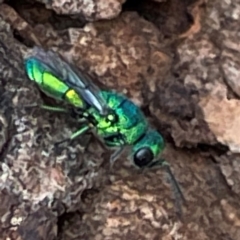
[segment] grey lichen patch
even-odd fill
[[[122,4],[126,1],[124,0],[110,0],[106,1],[102,0],[93,1],[93,0],[88,1],[82,0],[74,0],[76,1],[68,0],[55,0],[51,1],[39,0],[37,1],[41,2],[45,4],[47,8],[52,9],[57,13],[60,14],[72,15],[79,16],[83,16],[86,20],[93,21],[99,20],[102,19],[111,19],[118,16],[121,11],[122,7]]]
[[[55,142],[60,138],[64,139],[68,137],[71,131],[59,131],[59,126],[63,126],[63,121],[53,115],[54,113],[38,113],[35,117],[31,115],[31,111],[26,111],[28,114],[17,111],[16,119],[14,119],[16,134],[12,137],[11,148],[13,155],[7,156],[5,161],[12,164],[11,175],[20,174],[17,179],[7,179],[7,183],[16,186],[15,188],[21,192],[24,199],[31,202],[32,205],[37,205],[44,201],[46,205],[51,209],[53,200],[56,198],[61,201],[60,199],[68,206],[72,208],[76,207],[79,202],[79,197],[82,191],[89,186],[92,187],[93,183],[93,179],[98,177],[98,174],[91,171],[84,175],[80,174],[84,166],[83,153],[76,150],[70,147],[65,149],[63,147],[60,152],[53,147]],[[80,168],[78,178],[71,179],[71,168]],[[48,123],[50,115],[53,117],[51,124]],[[68,195],[72,192],[73,198],[69,199]],[[86,159],[87,162],[92,160],[90,159]],[[40,118],[40,114],[44,117]]]
[[[224,55],[223,54],[224,59],[223,60],[222,68],[225,75],[225,78],[227,82],[231,88],[233,92],[240,96],[240,81],[239,83],[240,75],[240,71],[239,64],[240,66],[239,56],[234,56],[224,57]],[[234,59],[232,59],[230,58],[234,57]],[[226,52],[225,55],[227,55]]]
[[[232,154],[229,152],[228,154],[220,156],[214,156],[215,159],[220,165],[221,172],[224,177],[226,181],[226,182],[231,190],[232,191],[238,195],[240,194],[240,180],[239,176],[240,172],[240,167],[239,163],[240,159],[239,154]]]
[[[5,115],[0,114],[0,151],[1,153],[4,149],[3,150],[5,143],[6,145],[7,139],[7,134],[8,124],[7,119],[3,116]]]

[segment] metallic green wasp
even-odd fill
[[[155,130],[150,127],[144,115],[140,109],[126,97],[113,91],[99,90],[92,82],[89,76],[83,73],[52,51],[46,51],[40,48],[35,47],[32,55],[25,60],[25,69],[29,78],[37,84],[40,89],[47,95],[55,99],[64,101],[70,104],[76,111],[77,115],[85,121],[81,129],[70,136],[69,140],[73,139],[88,131],[94,131],[99,138],[103,141],[106,146],[118,149],[111,155],[111,164],[115,161],[126,147],[129,146],[131,150],[129,155],[130,159],[135,166],[139,168],[152,167],[159,165],[165,167],[170,175],[173,185],[183,199],[181,191],[166,161],[158,159],[158,155],[164,150],[164,141],[161,135]],[[60,111],[66,111],[63,109],[43,105],[42,107],[46,109]]]

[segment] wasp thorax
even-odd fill
[[[142,167],[148,166],[150,164],[154,157],[154,155],[151,149],[147,147],[142,147],[144,148],[140,148],[134,155],[133,160],[135,164],[136,165],[141,168]]]

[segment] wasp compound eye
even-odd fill
[[[135,164],[139,167],[141,168],[147,166],[152,161],[154,157],[153,153],[150,148],[146,147],[139,149],[134,155],[134,159],[133,159]]]

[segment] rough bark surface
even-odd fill
[[[104,19],[110,19],[116,17],[120,14],[122,6],[122,4],[126,1],[124,0],[107,0],[109,1],[101,0],[87,0],[89,1],[81,0],[51,0],[53,1],[45,0],[36,0],[41,3],[45,4],[46,8],[54,10],[56,13],[61,14],[68,15],[72,15],[76,17],[82,17],[90,21]]]
[[[188,5],[183,5],[181,1],[173,0],[153,4],[158,4],[153,13],[162,16],[155,19],[149,18],[153,5],[138,5],[138,12],[125,10],[121,15],[116,11],[115,19],[97,22],[87,23],[57,16],[43,6],[23,1],[23,4],[7,3],[0,4],[0,205],[0,239],[48,239],[70,240],[77,239],[126,239],[201,240],[240,239],[240,209],[239,200],[240,188],[239,139],[240,119],[239,81],[240,63],[239,33],[240,1],[188,1]],[[176,200],[164,171],[160,170],[141,172],[133,168],[123,155],[110,171],[108,161],[110,152],[102,147],[97,140],[91,139],[91,144],[86,148],[87,136],[55,149],[54,143],[69,136],[79,125],[75,120],[65,115],[22,106],[37,102],[41,103],[43,99],[39,91],[25,76],[22,59],[31,51],[33,45],[40,45],[58,52],[63,55],[85,71],[90,72],[99,84],[123,92],[137,104],[145,109],[150,121],[166,137],[167,145],[162,157],[168,160],[185,196],[187,204],[182,206],[183,210],[181,219],[176,212]],[[160,10],[174,7],[172,3],[179,4],[182,15]],[[177,17],[183,21],[187,19],[185,13],[193,18],[180,29],[176,29]],[[58,1],[62,3],[60,13],[73,14],[63,3],[67,1]],[[57,1],[43,2],[47,5],[56,3]],[[87,11],[84,6],[79,11]],[[165,33],[169,27],[169,36]],[[125,9],[133,9],[129,5]]]

